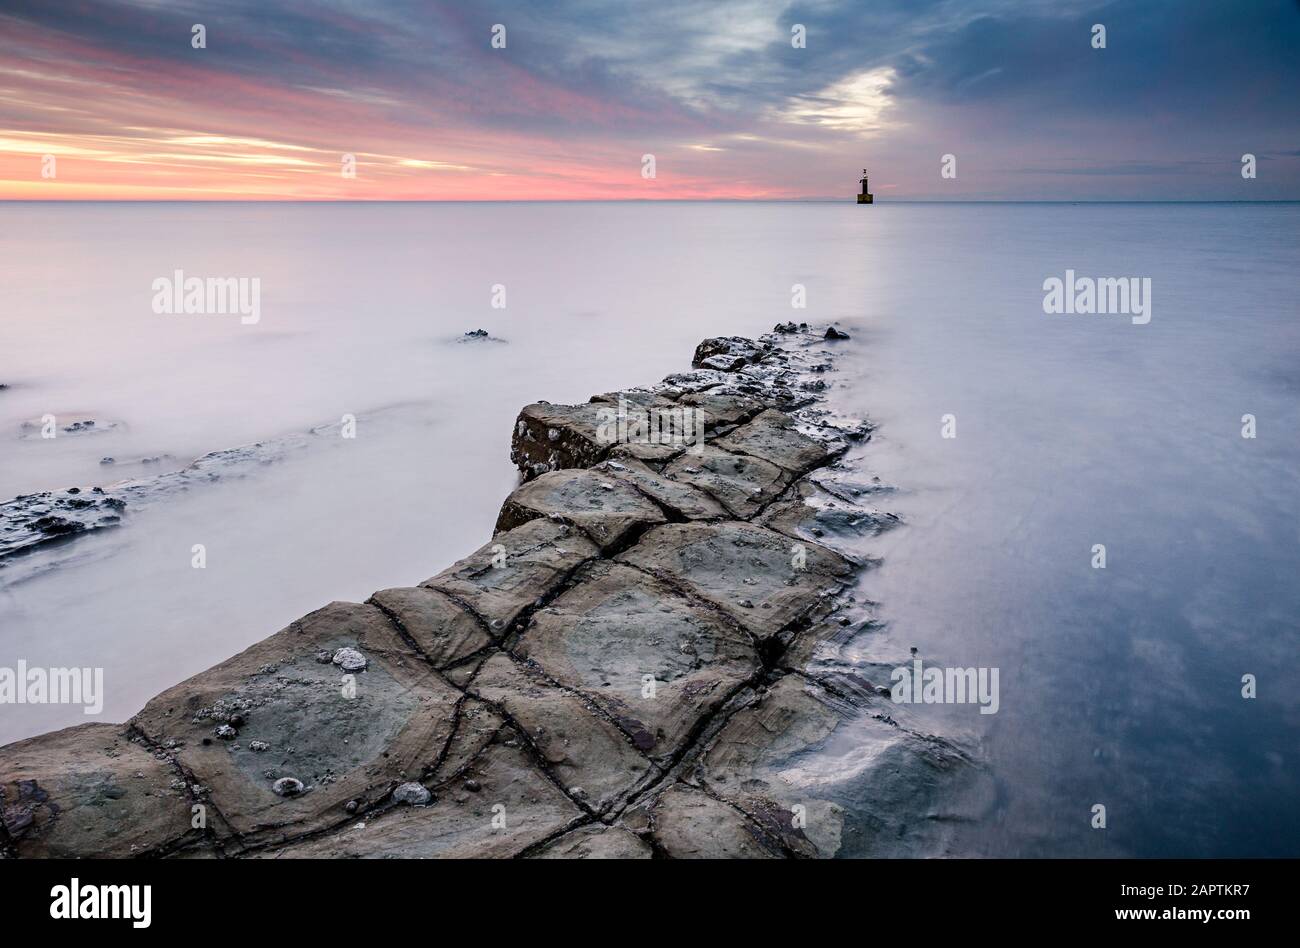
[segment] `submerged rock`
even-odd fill
[[[52,491],[20,496],[0,504],[0,564],[9,557],[30,552],[38,548],[96,530],[120,525],[126,502],[119,496],[98,489],[88,492],[74,488],[62,491]]]

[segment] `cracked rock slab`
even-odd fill
[[[353,799],[365,804],[385,795],[396,785],[416,778],[439,757],[450,736],[454,709],[461,694],[445,682],[402,639],[386,616],[374,606],[336,602],[312,613],[238,655],[166,691],[149,702],[132,722],[158,746],[175,746],[175,759],[211,795],[211,802],[231,831],[249,841],[271,840],[325,828],[346,818],[343,806]],[[366,670],[345,676],[327,657],[344,647],[359,650],[367,659]],[[284,777],[302,782],[302,793],[282,795],[272,788]]]
[[[538,519],[496,536],[477,551],[421,585],[444,593],[465,604],[487,624],[494,634],[501,635],[526,611],[563,585],[577,567],[601,553],[596,545],[575,527]]]
[[[802,473],[827,463],[838,453],[832,446],[812,438],[797,430],[797,422],[787,413],[768,409],[762,412],[752,420],[716,440],[715,445],[731,452],[761,458],[796,476]]]
[[[581,811],[534,766],[516,740],[493,744],[475,761],[470,771],[480,790],[459,795],[441,793],[427,806],[393,808],[382,814],[356,820],[331,834],[257,855],[263,858],[511,858],[582,817]]]
[[[806,621],[824,608],[830,596],[842,589],[854,570],[851,564],[831,551],[811,543],[801,543],[774,531],[738,521],[718,523],[670,524],[655,528],[617,559],[650,571],[721,609],[761,639],[771,638],[795,623]]]
[[[673,517],[688,520],[707,520],[724,519],[729,516],[727,510],[715,499],[700,489],[661,474],[643,462],[627,457],[621,456],[601,463],[594,470],[628,482],[670,513]]]
[[[820,543],[850,558],[860,555],[861,539],[877,536],[902,522],[897,516],[873,507],[864,506],[834,495],[818,484],[805,478],[795,484],[789,497],[772,504],[758,521],[762,525],[793,538]]]
[[[739,519],[748,519],[758,514],[784,491],[791,481],[790,475],[781,467],[759,458],[729,452],[710,444],[684,454],[669,463],[662,472],[670,479],[696,487],[722,504],[730,515]]]
[[[506,722],[496,711],[486,704],[468,696],[461,703],[456,716],[455,730],[442,759],[425,783],[441,792],[441,786],[449,781],[464,780],[468,776],[465,772],[472,762],[506,727]]]
[[[629,831],[619,826],[609,826],[594,824],[575,829],[548,844],[533,854],[531,858],[548,859],[648,859],[654,856],[650,846]]]
[[[793,851],[821,857],[840,856],[940,855],[955,815],[938,812],[941,789],[957,775],[970,775],[969,759],[943,739],[921,735],[895,723],[889,713],[897,707],[890,702],[852,703],[795,674],[778,680],[757,703],[738,712],[714,738],[698,764],[696,778],[713,793],[737,805]]]
[[[460,661],[489,645],[493,641],[478,619],[440,592],[423,587],[399,587],[377,591],[369,601],[380,608],[397,622],[434,666],[441,669]]]
[[[704,391],[685,394],[679,399],[679,404],[701,410],[706,420],[706,427],[711,428],[742,423],[759,413],[765,405],[758,399],[744,395]]]
[[[626,735],[577,696],[558,687],[504,654],[494,655],[485,662],[471,686],[471,693],[502,708],[536,748],[559,784],[572,796],[582,800],[595,811],[603,813],[638,787],[651,772],[652,763],[635,749]]]
[[[715,799],[699,789],[678,783],[659,796],[650,810],[654,841],[671,858],[736,859],[763,859],[784,858],[782,854],[752,822],[730,805]]]
[[[654,524],[667,521],[660,508],[628,482],[594,470],[562,470],[543,474],[517,488],[504,502],[495,527],[498,532],[505,532],[539,517],[571,523],[583,530],[603,551],[618,547],[634,533]]]
[[[547,676],[585,695],[619,723],[638,749],[661,764],[683,748],[698,724],[759,671],[760,661],[751,639],[745,632],[708,609],[697,606],[638,569],[602,561],[585,569],[581,581],[535,615],[516,646],[516,654],[537,664]]]
[[[812,797],[804,783],[790,776],[798,758],[826,741],[843,719],[825,695],[792,674],[777,681],[757,703],[735,714],[715,737],[698,765],[697,777],[704,786],[743,809],[769,833],[782,839],[789,848],[804,855],[832,856],[839,850],[842,821],[838,806]],[[810,837],[808,826],[794,827],[795,806],[803,807],[804,823],[811,822],[816,841]]]
[[[77,726],[7,745],[0,756],[0,817],[19,857],[52,858],[125,858],[153,852],[182,840],[191,831],[191,801],[177,771],[143,747],[127,739],[119,725],[93,723]]]

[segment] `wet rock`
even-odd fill
[[[663,512],[631,484],[593,470],[562,470],[543,474],[516,489],[504,502],[495,527],[499,534],[538,518],[546,518],[573,524],[578,527],[604,551],[620,547],[649,526],[667,521]]]
[[[661,763],[681,749],[698,723],[721,706],[739,686],[757,674],[760,664],[753,642],[744,631],[708,610],[697,607],[660,582],[630,567],[600,561],[584,570],[578,583],[534,616],[515,649],[517,655],[535,662],[548,677],[578,692],[603,709],[627,733],[639,750]]]
[[[616,460],[612,458],[592,468],[595,472],[625,481],[667,511],[673,520],[702,520],[723,519],[728,516],[728,511],[710,495],[688,483],[680,482],[660,473],[642,461],[620,455]]]
[[[589,806],[602,813],[627,796],[652,773],[652,763],[637,751],[624,733],[577,698],[502,653],[487,659],[470,687],[471,694],[499,706],[521,728],[529,741],[536,747],[556,780],[566,787],[582,786],[587,792]]]
[[[828,340],[845,340],[850,338],[850,335],[832,326],[827,328],[824,338]]]
[[[547,859],[648,859],[654,856],[650,846],[622,827],[593,824],[575,829],[551,842],[532,854],[532,858]]]
[[[680,398],[679,405],[697,410],[702,413],[706,430],[725,425],[732,425],[745,422],[760,412],[765,407],[763,400],[746,395],[711,392],[705,392],[685,394]]]
[[[600,426],[608,421],[610,409],[608,405],[597,403],[569,406],[540,402],[525,407],[517,418],[511,444],[511,460],[528,479],[546,472],[569,468],[586,468],[602,460],[615,442]]]
[[[95,418],[91,416],[75,413],[53,413],[56,437],[71,436],[80,436],[107,433],[121,426],[120,422]],[[20,426],[20,437],[26,439],[43,438],[47,428],[45,416],[23,421]]]
[[[469,607],[496,635],[500,635],[524,613],[561,586],[579,565],[599,555],[599,548],[574,527],[539,519],[496,536],[487,545],[421,585],[444,593]]]
[[[248,842],[271,840],[328,826],[348,800],[375,801],[406,773],[417,773],[444,750],[450,737],[459,693],[434,673],[378,608],[367,605],[333,602],[229,660],[157,696],[132,722],[156,744],[177,741],[176,761],[208,790],[230,829]],[[248,715],[242,733],[250,747],[203,745],[213,715],[223,719],[234,709]],[[368,660],[366,675],[343,682],[336,667],[315,661],[317,651],[336,652],[345,647],[362,651]],[[288,774],[314,787],[310,793],[282,797],[267,778],[268,754],[251,750],[252,739],[275,746],[273,762],[279,779]]]
[[[610,460],[632,460],[659,467],[665,463],[683,454],[687,449],[686,445],[674,444],[658,444],[634,442],[622,444],[615,444],[606,457]]]
[[[67,490],[22,495],[0,504],[0,561],[84,534],[120,524],[122,511],[126,505],[120,497],[100,492],[83,493],[78,487]]]
[[[590,402],[617,409],[622,406],[626,414],[631,415],[634,411],[644,415],[650,411],[672,409],[675,405],[675,400],[662,393],[649,389],[630,389],[591,396]]]
[[[699,451],[687,453],[667,465],[663,472],[668,478],[697,488],[720,503],[731,516],[742,519],[753,517],[782,493],[790,483],[791,475],[778,466],[762,459],[734,453],[708,444]]]
[[[742,356],[730,353],[722,353],[704,358],[697,364],[702,368],[726,372],[734,372],[739,370],[747,364],[747,360]]]
[[[190,800],[172,768],[142,746],[125,738],[122,726],[96,723],[77,726],[7,745],[0,750],[0,819],[17,856],[41,858],[122,858],[158,853],[193,835],[190,825]]]
[[[749,422],[717,440],[716,446],[731,452],[757,457],[776,465],[795,476],[827,463],[838,453],[842,453],[845,447],[841,445],[837,452],[827,445],[800,432],[794,419],[782,412],[767,409]]]
[[[692,361],[692,366],[726,372],[736,371],[745,365],[759,362],[770,353],[771,348],[753,340],[737,336],[708,338],[697,346]],[[734,364],[735,368],[721,368],[721,364],[706,364],[711,359],[729,365]]]
[[[460,344],[466,344],[481,345],[485,343],[492,343],[503,344],[507,340],[492,336],[487,330],[479,328],[465,332],[455,340]]]
[[[647,570],[717,606],[761,639],[769,638],[827,608],[829,597],[843,588],[854,570],[851,564],[833,552],[813,543],[794,544],[788,537],[757,526],[733,521],[720,523],[670,524],[653,529],[635,546],[617,558]],[[742,601],[749,601],[754,608],[743,607]]]
[[[492,640],[482,622],[447,596],[434,590],[421,587],[383,589],[372,595],[370,601],[394,619],[435,667],[443,668],[456,663],[489,645]]]
[[[775,502],[762,516],[759,522],[763,525],[793,538],[818,542],[850,558],[858,555],[861,539],[875,536],[898,525],[901,521],[897,516],[874,507],[866,506],[833,494],[814,481],[806,479],[795,484],[791,497]]]
[[[307,841],[256,854],[258,858],[511,858],[581,818],[581,812],[533,765],[516,740],[514,748],[504,743],[491,745],[482,755],[477,773],[484,789],[461,804],[445,794],[423,807],[399,807],[365,821]]]
[[[950,832],[951,822],[964,816],[944,811],[938,790],[971,771],[969,758],[946,741],[900,727],[889,715],[900,707],[887,699],[864,695],[853,702],[794,675],[779,679],[755,704],[734,714],[711,742],[698,767],[697,778],[711,792],[735,804],[792,852],[823,857],[840,856],[939,855]]]
[[[472,775],[478,765],[478,760],[484,749],[497,740],[506,728],[505,719],[489,705],[473,697],[467,697],[462,700],[453,736],[445,755],[427,781],[430,785],[447,783],[462,775],[466,777],[466,783],[475,782],[481,790],[482,785],[478,778]]]
[[[392,796],[393,802],[415,806],[423,806],[429,803],[432,797],[430,791],[420,783],[408,782],[400,785],[394,789]]]
[[[783,858],[781,851],[743,814],[735,808],[711,797],[699,789],[678,783],[659,796],[651,810],[654,839],[662,850],[672,858],[727,858],[764,859]]]

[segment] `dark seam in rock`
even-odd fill
[[[478,692],[473,692],[472,696],[489,707],[502,717],[514,732],[518,734],[524,748],[544,777],[572,803],[594,819],[599,818],[600,812],[569,792],[569,788],[555,775],[550,764],[537,746],[525,727],[502,706]]]
[[[167,763],[177,774],[184,783],[186,796],[194,803],[207,807],[217,816],[230,832],[234,835],[233,826],[210,795],[206,801],[193,792],[193,787],[201,785],[193,773],[186,769],[177,756],[168,749],[161,746],[135,724],[128,724],[124,733],[125,740],[143,745],[155,759]],[[171,851],[180,848],[179,844],[190,839],[193,829],[175,840],[164,843],[144,853]],[[200,833],[199,839],[206,839],[217,845],[219,841],[214,828],[209,820],[207,825]]]
[[[692,783],[687,785],[736,812],[745,822],[760,843],[766,846],[769,850],[774,849],[788,859],[808,858],[794,850],[781,838],[769,833],[755,817],[734,802],[717,794],[705,785]]]
[[[552,832],[541,839],[525,847],[510,858],[517,859],[529,859],[533,854],[542,850],[553,842],[574,831],[585,826],[595,825],[600,822],[592,817],[584,815],[572,820],[566,825]]]

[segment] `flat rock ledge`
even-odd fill
[[[491,542],[417,587],[379,590],[365,603],[330,603],[232,658],[158,695],[126,725],[91,723],[0,747],[0,852],[6,857],[292,858],[296,857],[777,858],[834,856],[845,848],[845,810],[804,766],[810,755],[848,743],[854,767],[869,774],[866,831],[900,839],[912,831],[901,804],[963,761],[952,745],[896,723],[880,684],[819,673],[809,657],[847,625],[848,590],[862,567],[852,541],[890,527],[897,519],[861,501],[873,490],[852,487],[836,460],[870,433],[865,422],[833,417],[821,402],[832,354],[815,331],[789,330],[752,340],[729,336],[700,343],[691,370],[644,389],[598,395],[585,405],[530,404],[519,413],[510,450],[523,482],[504,502]]]

